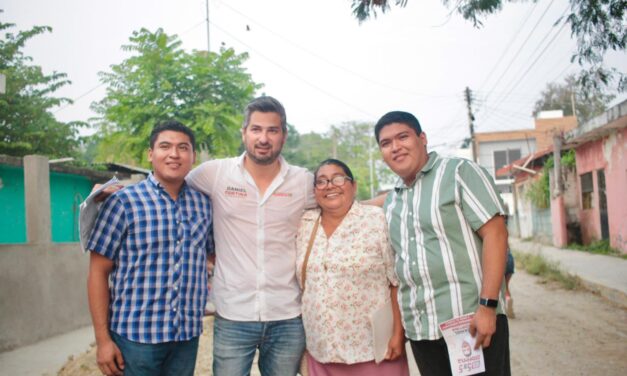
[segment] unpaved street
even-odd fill
[[[573,375],[627,375],[627,310],[616,306],[596,295],[583,291],[566,291],[553,284],[542,284],[539,278],[529,275],[520,270],[514,275],[511,285],[515,306],[516,319],[510,320],[510,343],[513,375],[518,376]],[[59,375],[68,376],[100,375],[95,364],[95,353],[93,349],[85,354],[68,362]],[[205,321],[205,333],[201,341],[196,375],[210,375],[211,354],[211,328],[212,318]]]
[[[512,280],[511,287],[515,302],[516,319],[510,320],[510,338],[512,374],[518,376],[555,375],[627,375],[627,310],[618,307],[598,296],[585,291],[567,291],[559,288],[552,284],[540,284],[538,278],[518,270]]]

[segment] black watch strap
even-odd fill
[[[484,298],[480,297],[479,300],[479,304],[488,307],[493,308],[497,308],[498,304],[498,300]]]

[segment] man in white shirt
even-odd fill
[[[240,157],[208,161],[192,170],[186,179],[189,185],[211,197],[214,214],[214,231],[216,255],[215,274],[213,280],[214,301],[215,305],[213,373],[217,376],[249,375],[256,349],[260,351],[259,368],[263,376],[296,375],[305,344],[305,337],[300,315],[300,293],[295,274],[296,254],[295,236],[298,222],[305,208],[316,206],[313,194],[313,175],[303,168],[289,165],[280,154],[287,137],[286,115],[283,107],[275,98],[265,96],[255,99],[245,108],[245,118],[241,132],[245,151]]]

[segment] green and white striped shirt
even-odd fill
[[[407,187],[401,179],[387,198],[384,206],[391,240],[395,255],[395,267],[399,280],[399,302],[407,337],[413,340],[434,340],[442,337],[437,324],[455,317],[476,311],[482,284],[482,241],[476,231],[497,214],[505,214],[504,206],[491,177],[482,167],[466,159],[440,157],[436,152],[431,152],[427,163],[419,173],[413,185]],[[499,297],[498,313],[503,313],[504,284]]]

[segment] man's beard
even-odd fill
[[[250,150],[247,146],[246,149],[246,154],[251,160],[257,164],[262,165],[269,165],[276,161],[276,160],[279,156],[281,152],[281,149],[278,150],[262,157],[257,156],[254,152],[254,145],[252,150]]]

